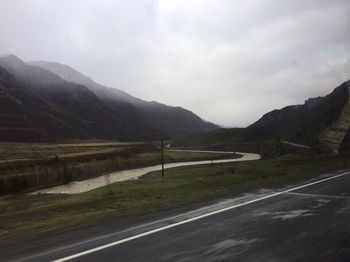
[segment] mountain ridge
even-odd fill
[[[172,131],[179,135],[182,132],[178,125],[179,119],[179,115],[182,115],[183,126],[190,130],[192,125],[196,124],[198,129],[204,130],[203,129],[209,130],[219,127],[199,117],[192,112],[180,107],[169,106],[155,101],[146,101],[131,95],[121,90],[100,85],[90,78],[86,76],[69,66],[53,62],[42,61],[38,62],[33,61],[29,64],[34,64],[52,72],[58,75],[68,81],[72,81],[80,84],[84,84],[102,100],[108,105],[110,109],[116,112],[119,110],[120,106],[117,102],[128,103],[135,107],[131,110],[141,110],[144,119],[147,118],[151,126],[161,130],[168,137]],[[163,126],[168,126],[164,130]],[[144,123],[144,120],[138,120],[140,121]]]
[[[90,88],[82,84],[69,81],[47,69],[26,63],[14,55],[0,57],[0,66],[2,94],[1,99],[2,107],[0,113],[0,127],[2,136],[0,131],[0,140],[47,141],[67,139],[89,139],[93,138],[101,139],[134,140],[151,140],[163,137],[168,139],[180,134],[188,134],[200,131],[214,129],[215,125],[204,121],[188,110],[162,105],[157,107],[157,112],[141,108],[117,96],[118,92],[113,96],[109,94],[104,99],[99,90],[92,89],[94,84],[92,80]],[[35,139],[25,134],[25,129],[37,135]],[[102,92],[111,90],[96,83],[97,87],[101,87]],[[18,135],[10,137],[14,129],[18,131]],[[21,103],[12,103],[16,100]],[[166,116],[161,119],[162,114]],[[23,118],[21,121],[19,115]]]

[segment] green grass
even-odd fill
[[[290,155],[278,159],[247,162],[206,165],[195,167],[184,167],[167,170],[164,179],[159,172],[152,173],[139,180],[111,184],[111,185],[78,195],[21,195],[9,196],[0,198],[0,240],[7,241],[32,235],[76,225],[83,225],[102,220],[111,219],[115,222],[119,219],[138,216],[178,204],[184,205],[191,202],[218,198],[225,196],[233,196],[240,193],[264,187],[275,187],[304,180],[321,173],[350,166],[350,155],[329,156],[325,155]]]

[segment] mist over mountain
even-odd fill
[[[116,88],[112,88],[106,87],[97,83],[89,77],[84,75],[71,67],[70,66],[54,62],[40,61],[31,61],[27,64],[36,66],[47,70],[59,76],[68,82],[72,82],[83,85],[90,89],[92,91],[101,99],[105,100],[109,100],[109,99],[127,102],[132,102],[136,104],[138,102],[143,102],[142,100],[132,96],[125,92]]]
[[[153,133],[159,130],[168,137],[172,137],[172,134],[179,135],[183,133],[192,133],[196,130],[208,130],[216,128],[217,126],[203,120],[191,112],[180,107],[172,107],[156,102],[149,102],[135,97],[121,90],[104,86],[95,82],[90,78],[80,73],[67,65],[63,65],[58,63],[41,61],[34,61],[28,63],[41,67],[58,75],[67,81],[74,82],[85,86],[97,95],[110,109],[116,113],[118,113],[121,109],[120,107],[121,103],[132,111],[137,110],[138,114],[142,114],[142,119],[139,119],[143,125],[147,126],[150,125]],[[126,103],[130,104],[133,106],[127,105]]]
[[[147,102],[132,96],[120,90],[105,87],[96,83],[88,77],[67,66],[49,62],[36,62],[26,63],[14,55],[0,57],[0,67],[1,77],[0,81],[1,95],[0,140],[37,141],[45,141],[67,139],[85,139],[89,138],[131,140],[140,140],[160,139],[158,137],[171,138],[175,136],[213,129],[215,125],[204,121],[199,117],[186,109],[168,106],[154,102]]]

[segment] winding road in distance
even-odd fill
[[[93,178],[80,181],[75,181],[65,185],[62,185],[44,189],[35,192],[32,194],[77,194],[85,192],[101,187],[105,186],[109,183],[121,182],[129,180],[136,179],[150,172],[157,171],[161,170],[161,165],[157,165],[153,166],[114,172],[104,175]],[[220,163],[235,162],[246,161],[259,160],[261,156],[259,154],[251,153],[239,152],[217,151],[210,151],[188,150],[170,150],[168,151],[186,152],[209,153],[216,153],[220,154],[235,153],[243,156],[239,158],[211,160],[195,161],[181,162],[164,164],[164,168],[167,169],[176,167],[200,165],[214,163]]]

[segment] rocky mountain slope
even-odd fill
[[[191,112],[182,108],[168,106],[135,98],[122,91],[102,86],[69,67],[63,72],[56,73],[38,66],[24,62],[14,55],[0,58],[0,140],[31,141],[47,141],[69,139],[87,139],[91,138],[129,140],[146,140],[157,139],[161,136],[165,138],[172,138],[177,135],[181,135],[213,129],[215,125],[207,122]],[[73,72],[69,75],[64,75],[64,72]],[[136,106],[137,102],[143,106]]]
[[[191,135],[180,138],[176,141],[177,145],[182,146],[226,145],[240,144],[250,142],[260,142],[275,139],[284,140],[312,146],[319,144],[325,145],[337,153],[339,149],[344,150],[346,146],[342,146],[346,137],[350,141],[349,129],[350,125],[350,115],[349,92],[350,80],[336,88],[328,96],[308,99],[303,105],[298,105],[288,106],[279,110],[274,110],[266,114],[256,122],[246,128],[220,129],[208,132]]]

